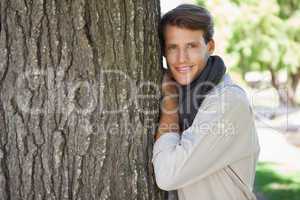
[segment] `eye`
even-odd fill
[[[197,46],[197,45],[193,43],[189,43],[187,46],[187,48],[196,48]]]
[[[170,45],[172,46],[168,46],[167,49],[168,51],[176,49],[176,46],[174,45]]]

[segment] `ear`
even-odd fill
[[[215,43],[213,39],[211,39],[207,44],[207,48],[209,55],[212,55],[215,49]]]

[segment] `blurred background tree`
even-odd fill
[[[241,17],[237,18],[231,37],[228,43],[227,52],[233,54],[236,59],[236,65],[241,71],[244,76],[246,72],[255,70],[264,71],[269,71],[271,76],[271,81],[272,85],[278,92],[281,103],[295,105],[296,103],[295,96],[296,90],[300,77],[300,56],[297,50],[300,46],[298,35],[300,30],[294,22],[298,14],[293,6],[289,6],[290,10],[288,12],[286,6],[281,9],[280,5],[284,5],[272,0],[262,2],[254,1],[242,4],[246,7]],[[281,73],[286,73],[287,76],[285,81],[281,82],[279,78]]]
[[[292,16],[295,12],[299,11],[300,7],[300,0],[277,0],[278,5],[280,6],[280,10],[279,14],[280,18],[285,19],[287,19]]]
[[[295,94],[300,78],[300,55],[298,52],[300,48],[300,0],[290,0],[286,1],[280,0],[269,0],[265,1],[251,0],[239,0],[207,1],[197,0],[198,5],[206,5],[209,9],[222,4],[226,7],[235,8],[221,16],[215,15],[216,24],[221,26],[226,29],[230,30],[225,41],[224,50],[232,60],[233,69],[241,73],[244,79],[247,73],[252,71],[269,72],[272,86],[277,90],[281,104],[297,105]]]

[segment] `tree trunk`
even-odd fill
[[[298,71],[297,69],[296,73],[292,73],[288,76],[291,77],[290,83],[289,92],[290,95],[289,95],[292,100],[294,104],[293,105],[295,106],[299,103],[296,100],[296,96],[297,88],[299,83],[300,77],[300,67],[298,67]]]
[[[74,199],[88,200],[117,199],[163,199],[163,193],[155,185],[151,160],[152,156],[153,132],[158,119],[159,103],[159,84],[161,80],[161,62],[156,28],[160,13],[158,0],[34,0],[0,0],[0,142],[0,200],[49,199],[53,200]]]
[[[278,93],[279,99],[280,104],[286,106],[286,105],[290,105],[295,106],[296,104],[295,97],[297,97],[293,94],[295,94],[292,90],[290,84],[289,86],[289,82],[286,83],[286,85],[280,85],[280,84],[276,75],[275,71],[270,67],[269,66],[269,70],[271,74],[271,82],[272,86],[276,89],[277,93]]]

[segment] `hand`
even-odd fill
[[[162,96],[161,107],[162,113],[169,114],[177,113],[178,109],[178,105],[179,95],[178,96],[179,90],[179,85],[173,78],[169,70],[166,70],[163,77],[162,86]]]
[[[162,95],[165,96],[178,96],[179,89],[179,85],[173,78],[170,72],[169,71],[168,69],[164,74],[162,84]]]
[[[163,98],[161,102],[161,109],[159,125],[158,129],[155,135],[155,140],[156,140],[162,135],[169,132],[179,132],[179,127],[178,122],[179,118],[178,113],[178,102],[179,96],[178,98],[179,86],[177,82],[173,79],[169,71],[166,71],[163,78],[162,87],[162,92]]]

